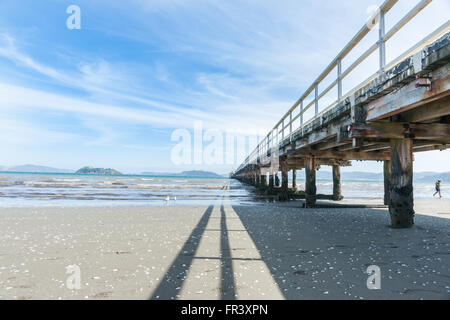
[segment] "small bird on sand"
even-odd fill
[[[169,205],[170,201],[170,197],[168,195],[165,200],[164,200],[166,205]]]

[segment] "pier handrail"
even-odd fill
[[[355,92],[366,85],[384,71],[390,68],[407,57],[411,55],[449,31],[450,27],[450,21],[446,22],[437,30],[387,65],[386,64],[386,42],[390,39],[430,3],[433,0],[422,0],[396,23],[388,32],[385,32],[385,14],[394,7],[398,0],[386,0],[379,8],[376,14],[368,22],[374,22],[378,21],[379,27],[379,37],[377,42],[373,44],[346,69],[342,72],[342,59],[346,57],[366,36],[372,29],[367,22],[332,61],[296,102],[286,113],[267,135],[250,154],[235,172],[238,172],[250,164],[255,164],[262,155],[267,156],[268,152],[275,147],[275,140],[277,148],[281,142],[292,138],[297,133],[350,96]],[[344,95],[342,93],[342,80],[371,55],[375,50],[379,50],[379,70],[363,82]],[[336,86],[338,87],[338,97],[336,101],[319,113],[319,100],[323,97]],[[319,85],[331,72],[331,71],[337,67],[337,78],[326,88],[319,93]],[[315,115],[309,121],[304,122],[304,114],[314,105],[315,107]],[[305,101],[314,90],[314,99],[306,105],[304,105]],[[300,126],[294,129],[293,124],[300,119]],[[293,112],[300,106],[299,114],[293,117]],[[288,134],[284,135],[287,128],[289,130]]]

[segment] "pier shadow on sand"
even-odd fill
[[[389,212],[384,209],[317,209],[281,208],[274,206],[261,206],[257,209],[247,206],[232,206],[239,217],[286,300],[316,299],[445,299],[450,277],[449,233],[450,219],[420,215],[416,215],[416,225],[411,229],[398,230],[389,227]],[[368,290],[367,285],[367,268],[372,265],[379,265],[382,273],[382,290]]]
[[[197,250],[202,237],[205,231],[212,213],[214,206],[212,205],[207,208],[199,222],[192,232],[172,264],[150,298],[152,300],[169,300],[178,298],[183,284],[187,276],[194,259],[203,259],[194,256]],[[221,300],[234,300],[236,296],[235,289],[235,285],[233,268],[231,256],[231,250],[228,235],[228,231],[224,206],[221,204],[220,213],[220,241],[221,281]]]
[[[257,250],[284,298],[289,300],[318,299],[445,299],[450,277],[450,257],[449,253],[450,241],[450,219],[430,216],[416,215],[416,225],[410,229],[393,229],[389,227],[389,212],[385,209],[362,208],[306,209],[291,207],[281,207],[269,205],[245,206],[233,205],[232,208],[237,215]],[[214,206],[209,206],[165,275],[153,293],[150,299],[177,299],[194,259],[204,259],[195,255],[212,213]],[[220,211],[220,253],[221,269],[221,289],[220,299],[225,300],[233,300],[237,297],[236,284],[227,225],[226,212],[222,204]],[[372,265],[380,266],[382,274],[382,290],[368,290],[367,285],[367,268]]]
[[[197,225],[192,232],[172,264],[161,281],[158,286],[154,291],[150,299],[170,300],[176,298],[180,291],[183,283],[187,276],[200,242],[209,220],[214,207],[213,204],[207,208]]]

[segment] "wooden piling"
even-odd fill
[[[391,163],[389,160],[385,160],[384,163],[384,203],[385,205],[389,205],[390,199],[390,189],[391,169]]]
[[[269,189],[269,193],[272,193],[274,190],[274,176],[271,172],[271,174],[269,174],[269,183],[268,187]]]
[[[297,188],[297,180],[296,182],[297,177],[297,173],[296,169],[293,169],[292,172],[292,187],[295,191]]]
[[[255,178],[256,182],[255,186],[258,187],[260,187],[260,182],[261,184],[259,170],[256,170],[255,173]]]
[[[391,141],[391,174],[390,193],[389,208],[391,219],[391,226],[394,228],[411,228],[414,224],[414,209],[413,186],[413,143],[412,139],[395,139]]]
[[[280,187],[280,180],[278,175],[278,171],[275,175],[275,185],[277,188]]]
[[[279,199],[281,201],[289,201],[289,197],[288,180],[288,168],[286,163],[282,163],[281,165],[282,173],[282,180],[281,191]]]
[[[311,208],[315,206],[316,200],[316,194],[317,190],[316,185],[316,167],[315,158],[311,157],[307,157],[305,162],[306,166],[305,170],[306,172],[306,183],[305,187],[306,199],[306,206],[307,208]]]
[[[265,188],[267,185],[267,175],[265,174],[261,174],[260,178],[261,182],[260,183],[260,187]]]
[[[339,201],[343,200],[342,192],[341,187],[341,180],[340,167],[339,165],[335,165],[331,168],[333,168],[333,200],[335,201]]]

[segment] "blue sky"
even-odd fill
[[[267,132],[300,96],[317,76],[368,19],[370,7],[382,3],[374,0],[306,0],[260,1],[252,0],[220,1],[204,0],[50,1],[0,0],[0,146],[1,150],[0,165],[9,166],[30,163],[73,169],[86,165],[115,168],[127,172],[156,171],[179,171],[189,169],[204,169],[226,173],[239,165],[175,166],[171,162],[171,151],[176,142],[171,141],[172,131],[182,128],[192,130],[194,121],[203,121],[204,127],[245,132]],[[447,21],[450,5],[448,0],[434,0],[407,29],[400,32],[388,48],[388,61],[396,57],[432,31]],[[450,171],[450,151],[416,154],[415,169],[421,171]],[[343,83],[345,92],[376,70],[376,54]],[[66,26],[66,8],[73,3],[81,8],[81,30],[69,30]],[[400,0],[398,5],[387,17],[387,29],[419,1]],[[352,170],[381,171],[381,163],[356,163]],[[363,43],[344,63],[344,68],[366,48]],[[376,29],[366,43],[370,44],[376,40]],[[324,98],[321,109],[334,99]]]

